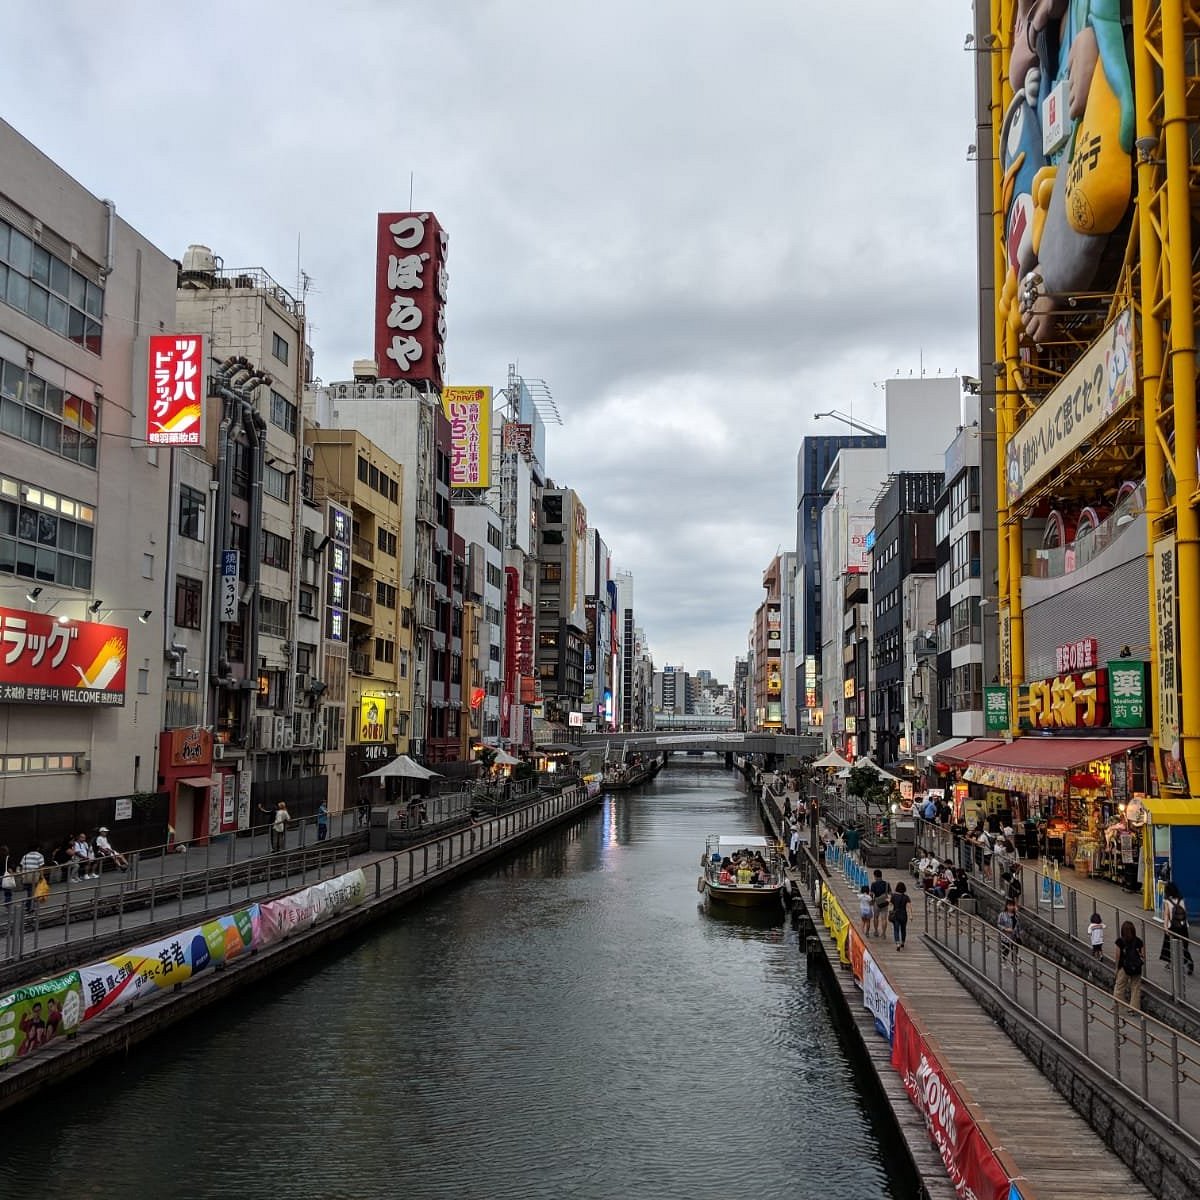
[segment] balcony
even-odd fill
[[[414,610],[418,627],[425,629],[435,629],[437,624],[435,606],[427,602],[417,601],[414,606]]]
[[[436,526],[438,522],[432,497],[426,492],[420,492],[416,499],[416,513],[418,522],[431,526]]]
[[[360,652],[354,652],[349,655],[349,669],[352,674],[364,676],[369,676],[373,674],[373,664],[371,655]]]
[[[373,614],[373,598],[365,592],[352,592],[350,596],[350,602],[349,606],[351,613],[367,618],[371,618]]]
[[[427,554],[419,554],[416,559],[415,566],[415,574],[418,581],[429,583],[435,583],[437,578],[433,555]]]
[[[369,540],[355,535],[352,540],[352,551],[354,555],[370,563],[374,563],[375,549],[374,544]]]

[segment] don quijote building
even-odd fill
[[[0,839],[18,856],[32,840],[47,848],[70,832],[108,825],[117,846],[155,840],[165,825],[165,808],[157,789],[159,705],[170,638],[163,601],[170,542],[162,514],[167,510],[172,454],[169,444],[154,444],[148,365],[150,337],[175,331],[175,263],[122,219],[113,202],[97,198],[4,122],[0,122],[0,470]],[[184,363],[169,390],[195,394],[192,368]]]

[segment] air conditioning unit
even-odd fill
[[[284,716],[276,716],[274,719],[274,735],[273,740],[275,749],[283,749],[282,743],[286,732],[290,731],[290,722],[288,718]]]
[[[302,695],[308,689],[310,678],[306,673],[298,672],[295,676],[295,687],[297,695]]]
[[[324,749],[326,744],[327,728],[323,715],[315,721],[313,727],[313,743],[317,748]]]
[[[309,745],[312,740],[312,718],[310,713],[302,713],[300,716],[300,722],[299,745]]]
[[[273,718],[261,715],[255,717],[255,747],[261,750],[269,750],[274,749],[275,739],[274,735],[275,729]]]
[[[295,745],[294,733],[290,722],[283,730],[281,734],[277,739],[277,744],[276,748],[283,751],[289,751],[293,749]]]
[[[75,760],[75,771],[79,774],[83,774],[90,770],[90,758],[86,755],[80,755]]]
[[[213,761],[222,761],[225,756],[225,745],[218,743],[214,743],[212,747],[212,757]]]
[[[307,445],[303,447],[303,457],[304,461],[310,462],[314,461],[314,447]]]

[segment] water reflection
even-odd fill
[[[694,889],[698,862],[708,832],[753,833],[761,829],[753,804],[724,771],[670,767],[641,792],[613,796],[587,818],[378,927],[349,948],[313,961],[58,1093],[9,1113],[0,1182],[45,1196],[125,1197],[132,1182],[150,1196],[539,1198],[720,1197],[743,1191],[760,1200],[856,1200],[894,1195],[864,1100],[842,1055],[822,995],[806,982],[795,935],[776,912],[707,910]]]

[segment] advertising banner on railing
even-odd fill
[[[850,959],[847,945],[850,927],[850,922],[835,894],[826,886],[822,884],[821,902],[823,922],[830,931],[835,940],[840,960],[845,963],[849,963]]]
[[[873,1015],[877,1031],[893,1045],[898,1004],[896,994],[869,951],[863,951],[863,1004]]]
[[[181,984],[212,965],[233,960],[254,945],[259,922],[258,904],[124,952],[112,958],[81,967],[79,971],[85,1004],[83,1018],[88,1020],[116,1006],[132,1002],[149,994]]]
[[[324,882],[313,885],[300,891],[260,905],[261,921],[258,931],[260,945],[269,945],[284,938],[297,929],[308,928],[332,914],[360,904],[364,900],[366,887],[363,870],[357,869]]]
[[[855,928],[851,927],[848,932],[847,943],[852,974],[856,982],[861,986],[863,982],[864,960],[866,948],[862,938]]]
[[[949,1177],[958,1195],[967,1200],[1011,1200],[1010,1180],[939,1062],[900,1004],[895,1008],[895,1034],[892,1045],[892,1065],[901,1075],[910,1099],[922,1114],[931,1137],[940,1152]]]
[[[0,1064],[8,1064],[15,1059],[26,1058],[59,1037],[74,1033],[82,1019],[83,1009],[80,974],[73,970],[63,975],[20,988],[0,996]]]

